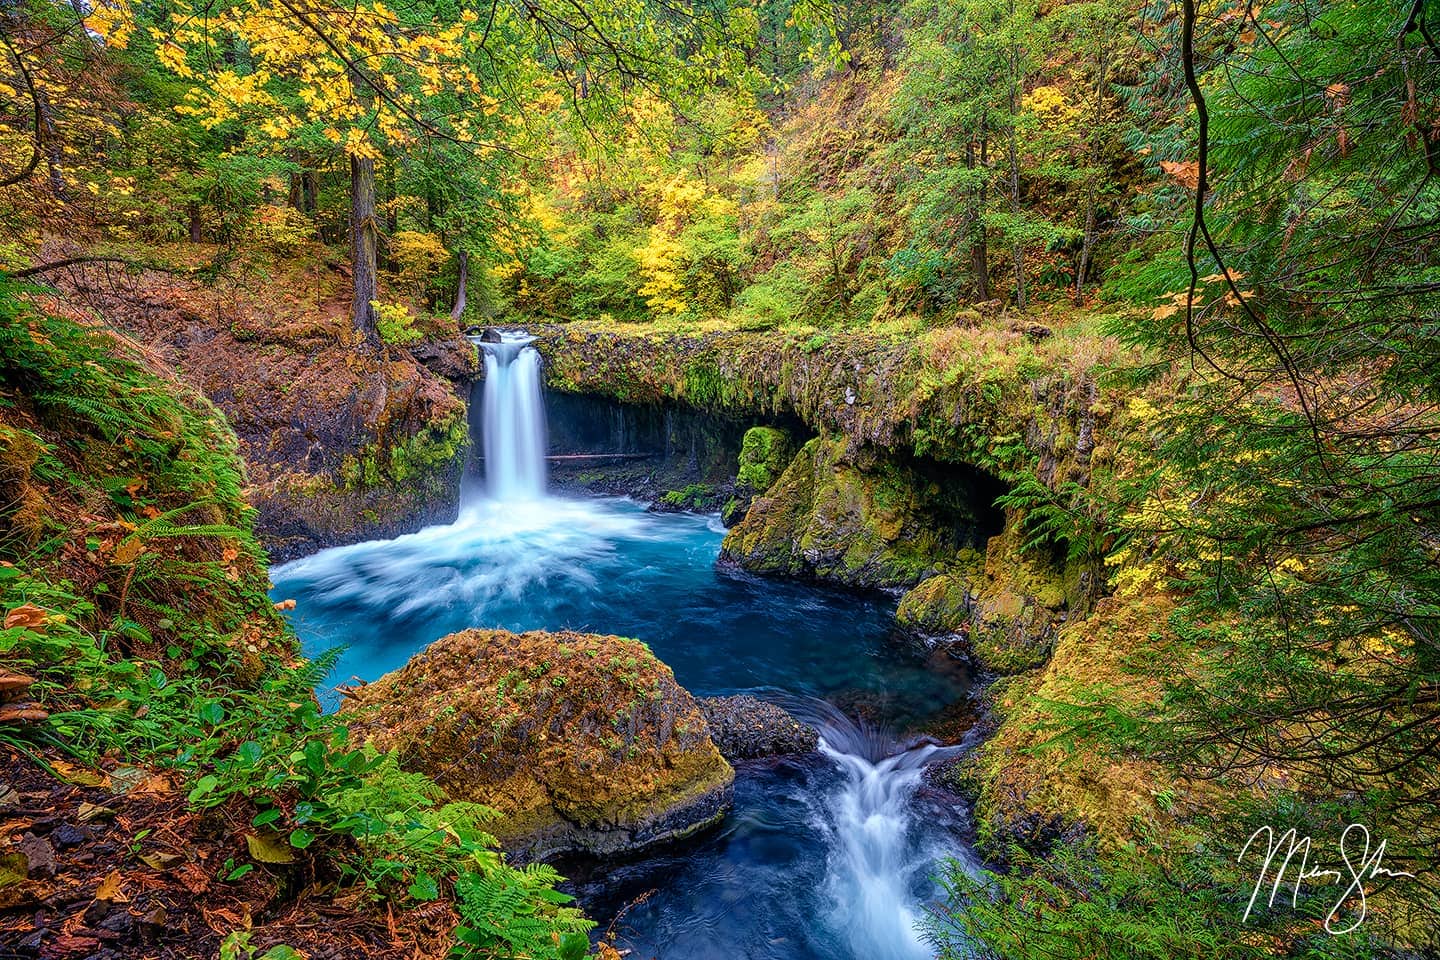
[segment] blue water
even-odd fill
[[[673,960],[920,960],[931,955],[913,927],[935,889],[931,878],[940,857],[966,854],[957,838],[963,815],[949,799],[926,796],[919,774],[935,747],[901,743],[869,728],[913,729],[968,694],[966,676],[947,656],[914,650],[892,636],[893,602],[727,572],[715,565],[723,532],[714,518],[652,513],[625,499],[540,499],[509,502],[477,500],[453,523],[407,536],[328,550],[272,570],[276,599],[294,598],[293,623],[308,653],[347,646],[320,696],[333,705],[335,685],[380,677],[436,638],[469,626],[577,630],[637,636],[673,669],[679,682],[699,696],[752,691],[790,703],[823,731],[822,753],[742,767],[737,779],[735,811],[721,828],[698,841],[627,865],[573,866],[580,900],[603,924],[629,901],[653,891],[616,921],[620,942],[638,958]]]
[[[327,703],[335,703],[334,685],[375,678],[399,667],[428,642],[463,628],[568,629],[633,636],[646,642],[693,694],[716,695],[762,688],[836,700],[890,723],[909,724],[953,702],[965,692],[963,675],[932,656],[930,666],[892,636],[893,602],[716,569],[723,530],[714,518],[648,512],[628,499],[550,499],[514,502],[478,501],[453,525],[432,527],[411,535],[328,550],[272,570],[276,598],[297,600],[292,620],[308,654],[347,646],[322,693]]]

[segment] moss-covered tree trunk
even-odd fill
[[[353,282],[352,319],[355,327],[370,344],[379,343],[377,320],[374,302],[377,297],[377,227],[375,219],[375,183],[374,162],[372,158],[352,156],[350,160],[351,172],[351,231]]]

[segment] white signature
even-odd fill
[[[1365,921],[1367,910],[1365,882],[1380,876],[1414,878],[1413,873],[1387,869],[1383,864],[1387,842],[1382,840],[1372,853],[1370,831],[1361,824],[1353,823],[1345,828],[1340,838],[1339,853],[1346,871],[1322,869],[1309,865],[1312,843],[1309,836],[1299,837],[1294,827],[1277,836],[1270,826],[1261,827],[1252,834],[1237,858],[1237,863],[1242,862],[1253,844],[1263,835],[1265,839],[1265,855],[1242,922],[1247,921],[1279,855],[1284,853],[1274,870],[1267,906],[1273,906],[1295,858],[1299,857],[1290,878],[1292,882],[1291,907],[1297,907],[1302,883],[1310,879],[1333,885],[1344,882],[1348,872],[1350,882],[1324,919],[1324,927],[1329,934],[1338,935],[1353,931]],[[1347,902],[1358,895],[1348,926],[1337,927]]]

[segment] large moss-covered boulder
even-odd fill
[[[353,731],[381,749],[398,749],[403,765],[429,774],[455,799],[486,804],[501,813],[491,830],[513,854],[538,859],[564,852],[583,852],[601,856],[632,852],[658,842],[688,835],[719,821],[730,806],[734,772],[715,746],[697,702],[675,682],[672,671],[637,640],[591,634],[469,630],[437,640],[402,668],[356,691],[346,708]]]
[[[722,558],[758,573],[795,576],[851,587],[878,588],[912,585],[927,577],[964,547],[983,541],[985,495],[972,488],[970,477],[930,477],[915,464],[876,455],[852,457],[845,438],[821,436],[807,442],[767,493],[756,499],[743,520],[730,530],[722,546]]]
[[[722,519],[727,526],[732,526],[743,518],[756,497],[769,490],[782,474],[794,454],[794,444],[790,433],[782,428],[762,425],[749,428],[744,434],[738,460],[734,493],[722,509]]]

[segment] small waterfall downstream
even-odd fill
[[[546,429],[540,353],[531,345],[534,338],[521,334],[505,332],[500,342],[476,342],[483,354],[485,377],[480,387],[483,418],[484,496],[498,502],[536,500],[544,498],[546,482]]]
[[[841,932],[855,956],[880,960],[922,960],[933,956],[933,950],[924,943],[918,925],[924,911],[914,895],[915,886],[926,884],[941,850],[928,850],[919,836],[925,832],[913,800],[926,765],[963,749],[929,744],[904,747],[882,732],[859,723],[831,708],[817,725],[821,733],[820,749],[842,772],[841,784],[825,797],[818,825],[829,841],[826,891],[831,909],[830,922]]]

